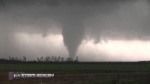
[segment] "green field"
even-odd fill
[[[143,64],[134,63],[134,64],[127,63],[123,64],[115,63],[107,63],[92,64],[88,63],[90,64],[0,64],[0,71],[2,72],[15,71],[19,71],[20,73],[20,71],[24,72],[22,71],[29,72],[90,72],[88,73],[93,72],[150,72],[150,64],[147,63]]]
[[[40,83],[47,84],[150,84],[150,63],[65,63],[59,64],[55,63],[43,64],[37,63],[39,64],[0,64],[0,75],[1,79],[0,80],[0,84],[42,84]],[[54,78],[48,79],[37,79],[39,78],[31,79],[26,79],[12,80],[8,80],[8,72],[11,72],[9,71],[16,72],[22,72],[41,73],[53,73],[55,74]]]

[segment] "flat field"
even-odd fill
[[[18,72],[22,71],[20,72],[68,72],[66,73],[71,72],[71,73],[74,72],[86,72],[90,73],[99,72],[109,72],[107,73],[112,72],[150,72],[150,63],[65,63],[59,64],[61,63],[57,64],[53,63],[52,64],[48,63],[50,64],[0,64],[0,72],[19,71]]]
[[[150,63],[140,63],[136,62],[138,63],[61,63],[52,63],[46,64],[42,63],[34,64],[0,64],[0,84],[150,84]],[[8,72],[11,72],[16,72],[35,73],[53,73],[56,75],[52,78],[32,78],[20,79],[8,80]]]

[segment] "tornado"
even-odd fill
[[[63,25],[62,28],[62,32],[64,44],[66,47],[68,51],[69,57],[72,59],[74,59],[79,46],[81,45],[79,44],[81,44],[84,33],[84,26],[82,22],[81,23],[81,19],[77,20],[72,20],[74,19],[70,20],[64,21],[66,22],[61,25]]]

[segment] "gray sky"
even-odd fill
[[[68,57],[68,56],[72,57],[79,56],[79,60],[84,61],[129,61],[150,60],[150,52],[149,54],[150,46],[150,24],[149,26],[150,18],[150,0],[0,0],[0,54],[1,58],[7,58],[10,56],[22,58],[22,56],[26,56],[29,59],[34,59],[41,56],[59,56]]]

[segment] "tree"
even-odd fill
[[[39,57],[37,57],[37,61],[40,62],[41,61]]]
[[[27,57],[23,56],[23,61],[26,62],[26,58]]]
[[[44,61],[43,57],[41,57],[40,60],[41,62]]]
[[[9,60],[11,60],[11,57],[9,55]]]
[[[64,57],[63,57],[60,59],[62,63],[63,61],[64,63]]]
[[[57,62],[60,62],[60,58],[62,57],[58,57],[57,60]]]
[[[57,60],[57,57],[55,55],[54,57],[54,62],[58,61]]]
[[[17,57],[14,58],[17,62],[18,58]]]
[[[50,61],[50,57],[47,56],[45,59],[45,62],[49,62]]]
[[[54,60],[54,56],[52,56],[51,60],[53,63]]]
[[[69,62],[73,61],[72,58],[68,57],[67,60]]]

